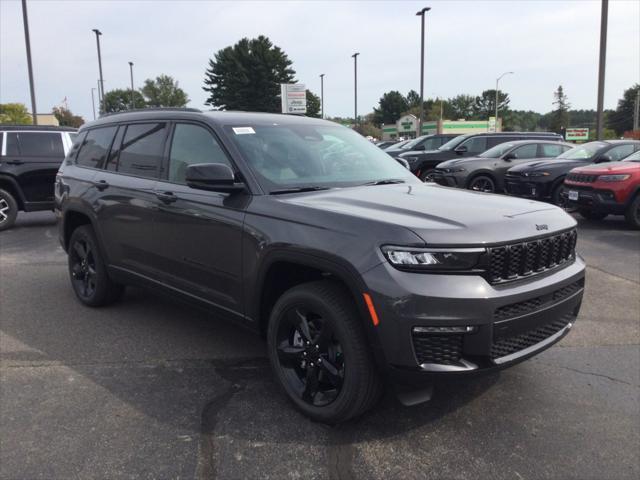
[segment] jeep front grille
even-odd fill
[[[495,340],[491,348],[490,355],[492,360],[510,355],[525,349],[543,341],[565,328],[572,320],[573,316],[567,314],[555,321],[520,334]]]
[[[491,283],[499,283],[509,281],[543,272],[569,262],[575,258],[575,249],[577,238],[577,231],[573,230],[535,240],[496,247],[488,248],[490,266],[489,271]]]
[[[576,173],[569,173],[566,178],[567,180],[580,183],[592,183],[596,181],[598,177],[597,175],[592,175]]]

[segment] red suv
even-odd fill
[[[565,180],[566,192],[568,206],[576,207],[581,215],[588,219],[603,219],[609,214],[618,214],[625,215],[627,221],[634,229],[640,229],[640,151],[637,151],[622,161],[605,164],[596,164],[576,168],[570,171]]]

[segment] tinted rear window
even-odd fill
[[[157,177],[158,169],[164,150],[164,143],[166,135],[166,124],[162,123],[155,124],[135,124],[127,126],[119,156],[117,172],[146,177]]]
[[[113,126],[111,127],[106,127],[93,129],[89,131],[81,146],[76,162],[79,165],[94,168],[102,168],[107,154],[117,127]]]
[[[7,155],[31,157],[51,157],[64,158],[64,152],[61,134],[58,132],[7,132]]]

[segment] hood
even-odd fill
[[[537,160],[520,164],[511,168],[509,171],[513,172],[517,172],[541,170],[546,170],[554,168],[558,168],[563,169],[567,168],[569,169],[574,168],[588,164],[591,160],[573,160],[551,159],[545,160]]]
[[[426,155],[430,155],[439,153],[443,152],[440,150],[407,150],[403,152],[401,156],[407,156]]]
[[[627,162],[616,162],[596,164],[580,167],[573,170],[574,173],[587,173],[592,174],[596,173],[600,174],[615,173],[629,173],[640,172],[640,163],[631,161]]]
[[[437,165],[437,168],[450,168],[458,166],[462,166],[471,162],[481,160],[498,160],[496,159],[491,159],[480,157],[468,157],[464,158],[447,160]]]
[[[430,184],[405,184],[355,187],[280,197],[280,201],[316,210],[355,217],[381,225],[388,224],[407,228],[420,237],[426,244],[452,246],[489,244],[519,240],[573,227],[576,223],[574,219],[559,208],[549,204],[529,200],[437,186]],[[323,217],[325,222],[331,222],[331,218]]]

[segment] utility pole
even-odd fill
[[[499,105],[499,93],[498,87],[499,89],[499,83],[500,79],[506,75],[515,73],[510,71],[511,72],[506,72],[501,75],[496,79],[495,100],[495,132],[497,132],[498,123]]]
[[[421,53],[420,82],[420,113],[418,121],[418,130],[416,134],[416,138],[422,135],[422,128],[424,113],[424,50],[425,40],[424,36],[425,22],[425,13],[430,10],[430,7],[426,7],[415,14],[421,17]]]
[[[98,57],[100,84],[102,95],[102,112],[106,114],[106,105],[104,91],[104,83],[102,69],[101,54],[100,45],[100,41],[99,37],[103,34],[97,29],[91,30],[96,34],[97,49]]]
[[[325,75],[326,74],[320,74],[321,86],[321,118],[323,119],[325,118],[324,113],[324,105],[323,101],[324,97],[323,90],[323,79]]]
[[[96,117],[95,103],[94,94],[94,90],[96,90],[96,88],[91,88],[92,107],[93,111],[93,118],[95,121]]]
[[[36,104],[34,84],[32,63],[28,22],[28,18],[26,0],[22,0],[23,22],[24,28],[26,49],[28,68],[28,73],[29,79],[32,110],[33,124],[38,125]]]
[[[637,92],[635,103],[634,115],[633,128],[634,131],[640,129],[640,87]]]
[[[355,52],[352,56],[354,59],[354,122],[356,128],[358,126],[357,103],[357,58],[359,54],[359,52]]]
[[[131,82],[131,107],[129,108],[133,109],[135,108],[134,99],[134,91],[133,72],[133,62],[129,61]]]
[[[602,0],[601,7],[600,43],[598,79],[597,108],[596,131],[596,140],[603,140],[603,113],[604,93],[605,75],[606,53],[607,32],[608,14],[608,0]]]

